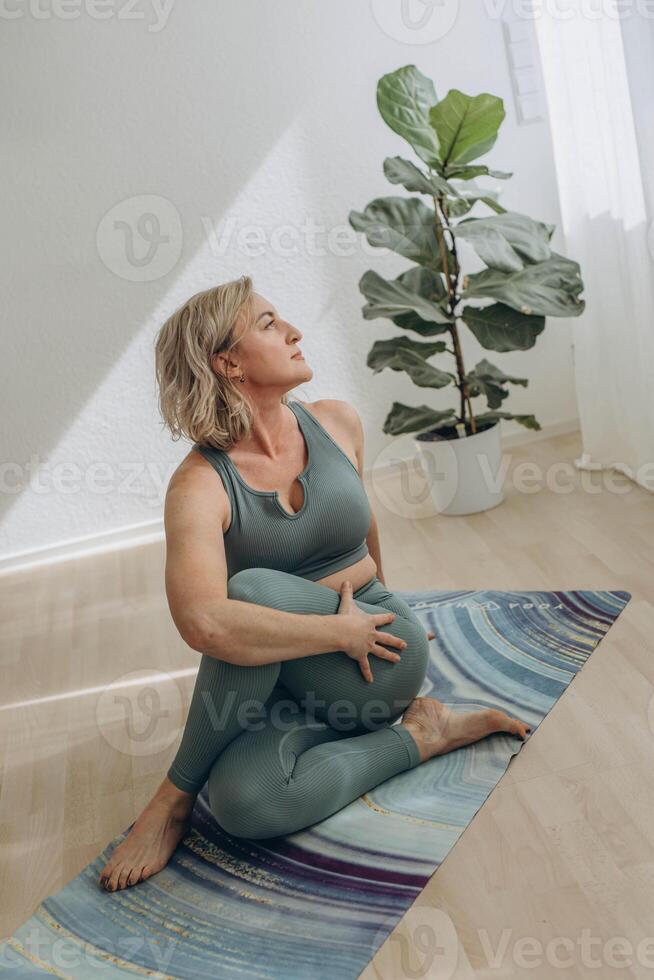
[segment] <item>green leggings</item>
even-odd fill
[[[429,656],[429,642],[421,622],[404,600],[388,591],[376,575],[352,594],[358,607],[369,614],[392,610],[397,618],[378,628],[406,640],[407,646],[399,652],[401,660],[395,663],[369,654],[373,683],[364,680],[358,662],[337,651],[253,666],[236,665],[203,654],[182,739],[167,775],[178,788],[198,793],[207,780],[210,808],[221,827],[232,836],[265,838],[292,833],[320,821],[395,774],[421,763],[417,742],[401,723],[393,725],[422,687]],[[228,597],[299,614],[337,614],[341,594],[328,586],[276,569],[248,568],[233,575],[228,582]]]

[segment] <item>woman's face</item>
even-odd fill
[[[311,379],[314,373],[302,356],[293,357],[300,351],[299,342],[303,335],[301,331],[279,315],[274,305],[256,292],[252,298],[251,317],[239,315],[236,334],[240,339],[230,355],[231,362],[238,364],[240,371],[232,369],[232,377],[238,379],[241,372],[245,375],[245,387],[275,388],[287,391]]]

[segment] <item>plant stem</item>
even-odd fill
[[[458,290],[460,270],[456,248],[456,240],[449,222],[446,203],[443,197],[433,197],[434,207],[434,228],[438,243],[448,294],[448,301],[451,315],[455,316],[454,310],[459,301]],[[471,433],[476,433],[477,427],[470,400],[468,387],[464,380],[465,372],[462,351],[455,318],[455,322],[449,327],[452,340],[458,379],[457,386],[460,392],[460,418],[465,426],[466,418],[466,404],[469,410]],[[444,225],[450,235],[452,248],[451,252],[454,262],[454,268],[451,274],[448,259],[448,251],[444,237]]]

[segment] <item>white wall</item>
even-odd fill
[[[417,161],[409,146],[386,127],[376,109],[375,86],[380,75],[412,62],[434,79],[439,99],[453,86],[473,95],[484,90],[503,97],[508,111],[497,144],[484,161],[516,175],[503,186],[504,205],[560,226],[548,124],[517,125],[500,22],[474,3],[460,8],[452,28],[433,44],[404,44],[380,28],[371,5],[343,0],[263,3],[176,2],[156,12],[150,0],[128,8],[123,0],[101,7],[88,0],[5,0],[1,66],[6,122],[1,234],[6,238],[3,344],[5,356],[0,557],[159,519],[167,480],[190,444],[173,442],[160,423],[156,403],[152,342],[162,320],[191,293],[245,272],[304,333],[303,348],[315,375],[301,396],[345,398],[357,406],[366,424],[368,466],[391,440],[380,429],[392,401],[457,406],[455,394],[416,388],[405,375],[387,371],[375,376],[364,362],[372,341],[398,333],[389,320],[363,321],[357,281],[368,267],[392,276],[407,268],[407,261],[372,249],[349,229],[347,214],[377,196],[404,192],[385,181],[383,157],[399,154]],[[533,351],[490,357],[511,372],[530,377],[529,388],[513,390],[507,408],[535,413],[544,427],[576,418],[569,323],[551,318]],[[156,212],[169,239],[143,267],[129,262],[119,221],[133,222],[144,210]],[[316,255],[303,228],[311,222],[328,229],[340,227],[357,243],[342,255],[319,234]],[[256,224],[269,243],[258,257],[248,255],[237,232]],[[273,238],[285,224],[296,230],[296,251],[285,255]],[[485,354],[466,330],[464,350],[469,367]],[[134,250],[137,262],[148,246],[136,235]]]

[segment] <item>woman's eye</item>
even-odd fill
[[[274,325],[276,321],[274,320],[271,320],[266,324],[266,328],[267,327]]]

